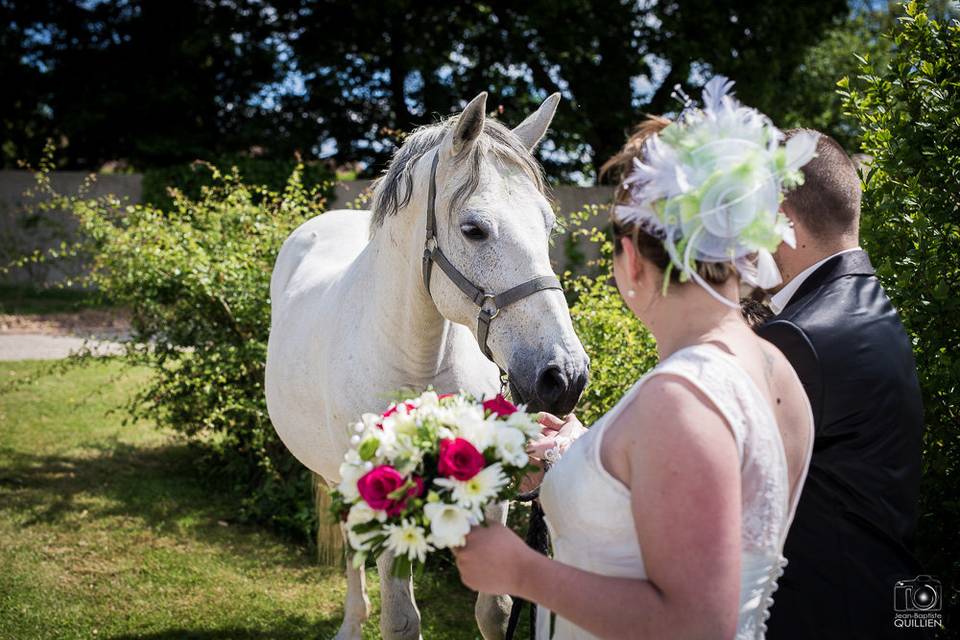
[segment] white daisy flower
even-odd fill
[[[452,426],[457,435],[471,443],[478,451],[482,452],[494,444],[494,437],[495,421],[488,421],[484,417],[482,408],[475,405],[470,405],[455,409],[454,421]]]
[[[354,551],[363,552],[368,552],[371,546],[370,542],[372,538],[376,536],[378,532],[374,531],[363,533],[357,533],[349,528],[347,533],[349,545]]]
[[[339,470],[341,481],[336,488],[347,501],[358,501],[360,497],[357,487],[357,483],[362,476],[367,472],[358,458],[357,463],[345,462],[340,465]]]
[[[521,430],[501,424],[494,429],[494,446],[496,447],[497,455],[504,463],[516,467],[522,467],[526,465],[528,461],[528,456],[525,450],[527,443],[527,437]]]
[[[468,480],[460,481],[453,478],[438,478],[434,480],[434,484],[451,490],[451,496],[458,506],[475,513],[488,502],[493,499],[508,482],[507,476],[503,473],[502,466],[499,462],[490,465]]]
[[[365,524],[376,519],[381,522],[385,521],[387,515],[385,511],[372,509],[365,501],[360,501],[352,506],[348,514],[346,525],[349,530],[358,525]]]
[[[537,414],[529,414],[522,411],[517,411],[509,416],[501,424],[517,429],[524,433],[528,438],[537,436],[541,433],[542,427],[537,420]]]
[[[456,505],[440,502],[430,502],[424,508],[425,515],[430,521],[430,534],[428,541],[437,548],[444,548],[459,547],[465,545],[465,539],[471,528],[478,520],[472,513]]]
[[[385,547],[399,556],[405,555],[411,560],[417,559],[421,562],[425,561],[427,552],[434,550],[432,546],[428,543],[425,530],[409,519],[405,519],[400,524],[388,525],[385,528],[387,535]]]

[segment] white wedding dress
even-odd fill
[[[809,465],[813,436],[813,418],[811,412],[809,444],[801,478],[791,499],[786,458],[781,437],[771,407],[752,379],[733,357],[714,345],[698,344],[674,353],[636,383],[617,405],[574,443],[546,475],[539,495],[552,539],[554,559],[589,572],[618,577],[646,579],[644,560],[634,525],[629,489],[603,467],[599,453],[606,425],[610,424],[643,384],[653,376],[667,373],[684,378],[704,393],[723,414],[735,438],[741,464],[742,513],[741,576],[737,640],[763,639],[773,593],[787,560],[782,555],[783,545]],[[596,637],[557,615],[551,627],[551,613],[542,607],[538,609],[537,640],[584,640]]]

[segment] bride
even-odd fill
[[[512,594],[539,603],[537,637],[563,640],[587,638],[763,638],[776,582],[786,563],[781,551],[810,462],[814,422],[804,389],[783,354],[756,336],[742,318],[737,303],[741,284],[770,288],[780,280],[770,253],[783,241],[793,243],[792,229],[778,209],[782,192],[802,180],[799,168],[814,155],[816,138],[792,139],[783,146],[781,134],[763,114],[739,104],[730,93],[732,83],[721,76],[705,85],[702,109],[686,109],[673,124],[663,118],[649,117],[608,165],[622,176],[613,213],[615,282],[628,307],[655,336],[661,362],[629,389],[615,407],[567,448],[541,485],[541,500],[553,542],[553,559],[532,551],[512,532],[499,524],[475,528],[456,555],[463,583],[479,592]],[[564,425],[563,434],[579,430],[574,418]]]

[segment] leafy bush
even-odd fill
[[[293,159],[283,160],[251,157],[247,155],[232,154],[219,157],[210,162],[194,162],[147,170],[143,174],[143,190],[142,199],[144,203],[162,209],[169,209],[173,204],[170,188],[177,190],[194,200],[200,198],[202,186],[210,186],[217,181],[212,167],[235,167],[244,183],[252,185],[262,185],[274,192],[283,190],[291,173],[299,166],[301,181],[308,190],[317,187],[323,189],[332,184],[334,176],[329,168],[317,163],[303,165]]]
[[[960,22],[944,24],[930,19],[921,4],[910,2],[891,36],[893,45],[889,62],[875,67],[866,59],[857,79],[840,81],[845,107],[863,129],[862,150],[873,158],[864,174],[863,241],[890,296],[901,315],[914,344],[925,407],[924,472],[922,492],[919,549],[925,570],[939,575],[956,606],[960,597],[960,550],[955,539],[960,527],[960,322],[960,152]]]
[[[604,231],[595,227],[587,227],[585,223],[596,215],[596,207],[570,215],[565,222],[567,229],[567,247],[593,243],[599,246],[599,257],[589,263],[588,274],[574,275],[568,271],[564,276],[565,288],[571,300],[571,314],[575,329],[591,361],[590,382],[577,409],[578,417],[588,426],[615,405],[628,388],[657,362],[656,346],[652,336],[640,323],[636,316],[626,308],[619,293],[611,283],[612,242]]]
[[[228,479],[243,496],[240,519],[264,521],[303,536],[311,537],[315,524],[310,474],[289,454],[272,429],[266,410],[263,386],[267,339],[270,325],[269,280],[275,258],[284,239],[301,223],[323,211],[324,202],[318,188],[308,189],[301,183],[302,166],[295,166],[282,192],[245,184],[236,170],[225,174],[207,164],[212,183],[202,187],[196,200],[175,191],[169,209],[125,204],[113,197],[96,198],[68,197],[53,193],[43,171],[38,176],[39,185],[50,196],[43,208],[73,212],[77,219],[82,240],[75,250],[89,255],[92,268],[87,281],[108,301],[131,310],[133,334],[127,357],[154,370],[150,382],[130,408],[202,446],[219,477]]]

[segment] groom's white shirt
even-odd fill
[[[811,275],[822,265],[829,260],[837,256],[854,251],[861,250],[860,246],[838,252],[823,259],[817,262],[801,272],[776,293],[771,296],[769,306],[775,315],[779,315],[788,304],[796,292],[807,278]]]

